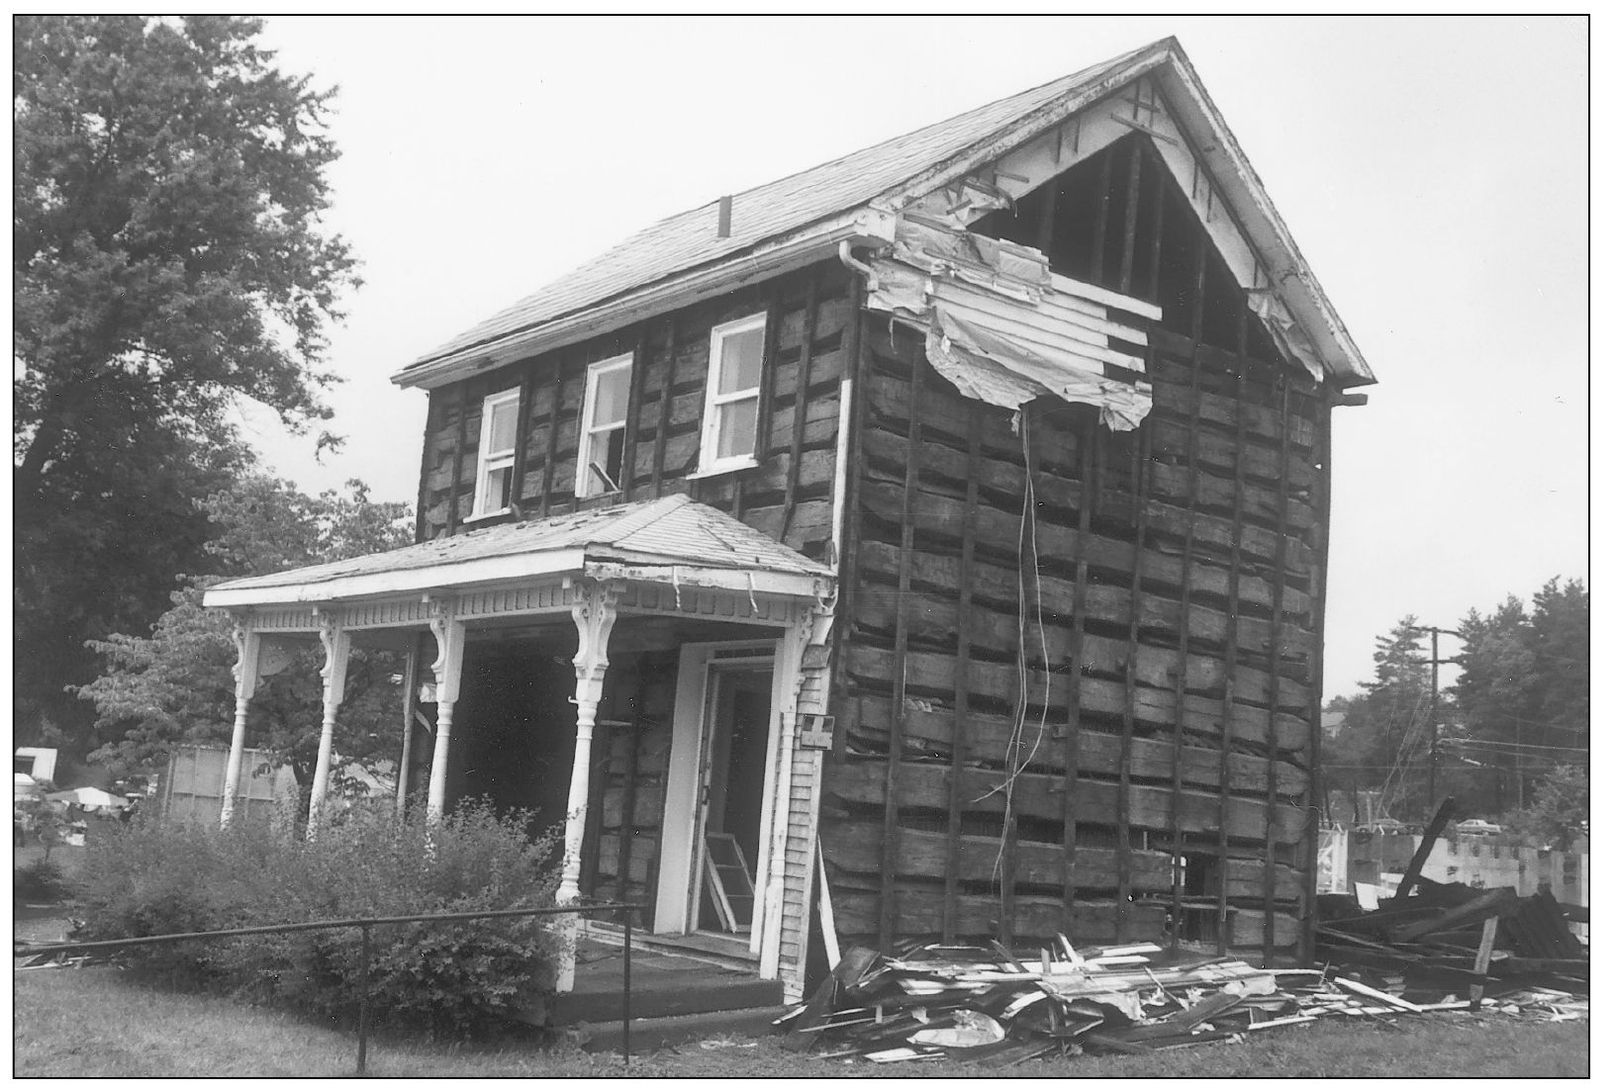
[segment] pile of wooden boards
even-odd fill
[[[1400,976],[1413,986],[1440,989],[1460,985],[1470,986],[1474,995],[1493,994],[1532,984],[1587,996],[1591,967],[1588,948],[1571,931],[1567,920],[1586,917],[1586,910],[1564,907],[1547,891],[1523,898],[1510,888],[1478,889],[1417,878],[1411,883],[1410,894],[1383,901],[1373,911],[1363,911],[1351,897],[1320,896],[1321,923],[1316,927],[1316,955],[1319,961]]]
[[[1314,968],[1261,969],[1234,958],[1170,954],[1155,944],[1079,949],[1059,935],[1058,944],[1029,960],[993,943],[987,947],[916,945],[888,958],[862,947],[849,952],[807,1003],[788,1012],[774,1024],[785,1032],[785,1047],[829,1058],[859,1058],[878,1063],[954,1058],[998,1068],[1053,1054],[1143,1052],[1240,1039],[1251,1032],[1310,1023],[1326,1016],[1371,1018],[1463,1009],[1471,1004],[1451,993],[1432,1003],[1418,1003],[1356,979]]]

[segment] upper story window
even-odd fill
[[[575,495],[582,498],[621,491],[624,483],[624,456],[632,353],[592,364],[588,367],[581,425]]]
[[[710,472],[755,465],[759,411],[759,388],[763,362],[766,315],[762,313],[715,327],[711,335],[707,390],[699,472]]]
[[[509,509],[514,475],[516,440],[518,428],[519,389],[514,388],[487,396],[483,403],[478,465],[472,517],[497,514]]]

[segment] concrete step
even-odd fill
[[[729,1036],[760,1037],[773,1032],[771,1022],[785,1011],[782,1006],[706,1012],[664,1017],[630,1019],[629,1028],[629,1052],[636,1055],[707,1039]],[[622,1021],[593,1021],[579,1025],[581,1045],[587,1052],[614,1053],[622,1049]]]

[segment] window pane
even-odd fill
[[[587,458],[582,495],[586,497],[619,490],[621,486],[621,478],[626,430],[621,427],[594,433],[589,440],[586,454]]]
[[[748,331],[728,335],[722,340],[718,393],[725,394],[756,388],[759,384],[764,341],[764,329],[759,327]]]
[[[496,405],[492,410],[492,419],[489,432],[489,448],[486,454],[514,450],[518,404],[514,399]]]
[[[510,464],[501,467],[488,470],[486,474],[482,505],[477,514],[484,514],[508,508],[510,501],[510,492],[513,479],[513,468]]]
[[[626,417],[630,375],[629,368],[621,367],[611,371],[597,374],[593,417],[591,423],[596,426],[624,421]]]
[[[756,441],[757,398],[747,398],[719,407],[719,430],[716,457],[722,459],[739,456],[750,456],[754,454]]]

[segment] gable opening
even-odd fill
[[[1122,138],[1018,198],[1011,207],[994,210],[970,226],[975,233],[1036,248],[1048,255],[1051,272],[1148,301],[1162,307],[1161,327],[1173,333],[1263,362],[1280,363],[1281,357],[1261,323],[1250,321],[1246,295],[1201,225],[1188,200],[1148,135],[1134,134]]]

